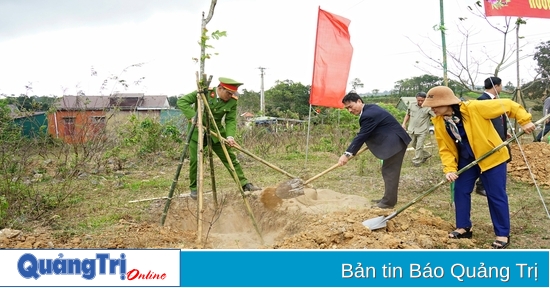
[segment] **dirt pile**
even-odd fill
[[[521,147],[516,144],[511,145],[512,157],[512,161],[508,163],[508,174],[511,178],[521,182],[533,184],[531,173],[539,186],[550,186],[550,144],[542,142],[534,142],[532,143],[522,144]]]
[[[422,249],[472,247],[474,243],[469,240],[465,241],[450,241],[447,237],[448,231],[453,230],[453,225],[435,216],[427,210],[411,208],[403,212],[391,220],[387,222],[387,227],[371,231],[362,224],[363,221],[381,216],[388,216],[393,210],[371,208],[372,203],[367,199],[359,196],[343,194],[327,189],[305,189],[305,195],[292,199],[284,200],[276,210],[300,215],[300,228],[294,233],[280,236],[278,240],[268,248],[283,249]]]
[[[285,238],[273,245],[272,248],[279,249],[430,249],[445,248],[449,249],[466,248],[471,248],[475,246],[473,241],[466,239],[457,241],[448,238],[448,231],[454,230],[452,224],[444,221],[440,218],[434,216],[428,211],[424,209],[406,211],[389,221],[386,228],[371,231],[361,223],[365,220],[381,216],[386,216],[393,211],[377,209],[363,209],[361,210],[353,210],[322,215],[310,215],[307,220],[308,224],[303,230],[296,234]]]
[[[343,194],[327,189],[308,189],[303,196],[283,200],[275,206],[268,208],[262,205],[261,193],[250,195],[249,200],[262,234],[262,239],[255,230],[240,198],[236,195],[225,198],[225,206],[218,219],[213,211],[208,198],[206,200],[204,229],[207,245],[196,244],[196,202],[188,199],[174,200],[166,224],[162,227],[155,223],[145,223],[128,219],[122,219],[105,231],[96,235],[87,235],[55,236],[51,231],[38,229],[31,233],[7,229],[0,233],[0,248],[166,248],[193,249],[197,248],[216,249],[398,249],[469,248],[475,247],[475,242],[467,239],[461,240],[449,240],[446,234],[453,229],[452,225],[424,209],[411,207],[386,223],[387,227],[372,231],[365,227],[362,222],[368,219],[389,215],[394,210],[372,209],[370,200],[360,196]],[[152,202],[149,213],[155,214],[155,219],[160,219],[164,201]]]

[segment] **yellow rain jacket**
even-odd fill
[[[459,103],[464,128],[476,159],[488,152],[503,142],[492,124],[491,119],[495,118],[505,113],[511,118],[516,119],[521,126],[531,122],[531,115],[519,104],[509,99],[495,99],[490,101],[476,100],[467,101]],[[438,144],[440,157],[443,165],[443,173],[458,172],[458,150],[455,141],[447,132],[445,126],[445,119],[441,116],[437,116],[432,118],[434,126],[436,140]],[[478,163],[482,172],[492,168],[506,161],[509,157],[507,147],[503,147]]]

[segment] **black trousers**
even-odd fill
[[[401,142],[402,148],[399,152],[387,159],[383,160],[383,164],[381,169],[384,182],[385,186],[385,191],[383,197],[379,203],[384,205],[393,206],[397,203],[398,197],[398,190],[401,170],[403,161],[407,146],[402,143]]]

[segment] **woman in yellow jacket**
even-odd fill
[[[491,119],[495,118],[505,113],[511,118],[515,118],[527,134],[535,130],[535,126],[531,121],[531,115],[519,104],[509,99],[498,99],[491,101],[480,101],[476,100],[463,102],[455,96],[452,90],[445,86],[438,86],[429,90],[423,107],[430,107],[436,115],[432,120],[435,130],[435,134],[446,179],[452,182],[456,181],[454,186],[455,192],[454,196],[456,219],[456,229],[448,234],[450,238],[471,238],[473,234],[470,216],[471,206],[471,195],[477,178],[480,177],[486,186],[487,199],[496,239],[491,246],[495,249],[505,249],[510,243],[510,221],[508,201],[506,190],[506,161],[509,157],[507,147],[501,148],[471,168],[463,172],[460,177],[455,173],[502,143],[502,140],[492,125]]]

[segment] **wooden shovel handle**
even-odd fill
[[[231,147],[247,155],[252,158],[269,167],[285,175],[290,178],[299,178],[295,176],[272,164],[261,158],[255,155],[249,151],[242,147],[237,144],[237,145]],[[213,131],[210,131],[210,134],[215,137],[216,137],[222,141],[227,142],[227,139],[218,135]]]
[[[305,181],[303,184],[306,185],[320,177],[329,172],[339,167],[340,166],[337,162],[337,164],[335,164],[329,168],[320,173],[313,177]],[[361,148],[356,154],[350,157],[351,160],[353,158],[365,151],[369,149],[368,148],[366,145],[365,147]]]

